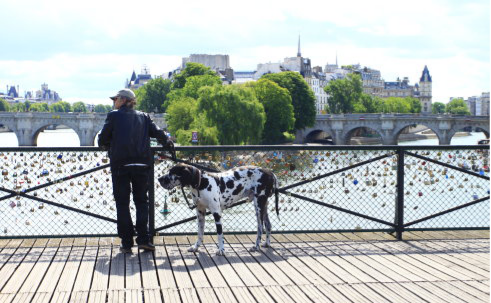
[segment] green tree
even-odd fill
[[[49,109],[48,104],[43,102],[44,103],[33,103],[30,107],[30,111],[33,112],[49,112]]]
[[[288,90],[292,99],[292,103],[294,110],[294,114],[295,122],[294,131],[313,126],[315,124],[316,110],[315,104],[316,100],[314,93],[310,88],[307,83],[299,73],[288,71],[290,72],[284,72],[273,74],[265,74],[260,78],[270,80],[276,83],[280,86]]]
[[[260,142],[263,129],[266,118],[263,106],[256,98],[252,89],[241,86],[233,85],[227,86],[206,86],[200,89],[199,93],[198,108],[198,112],[202,112],[207,125],[216,127],[219,141],[220,144],[229,145],[252,144],[256,144]]]
[[[357,74],[348,74],[346,78],[342,79],[331,80],[324,89],[328,96],[328,112],[333,114],[348,113],[354,112],[356,103],[360,102],[363,93],[361,77]],[[357,106],[357,110],[362,110],[369,111],[362,102],[361,105]]]
[[[50,112],[69,112],[71,111],[71,107],[70,103],[63,101],[59,101],[55,103],[54,103],[49,106]]]
[[[94,112],[99,113],[104,113],[108,112],[108,110],[105,105],[101,104],[97,104],[94,108]]]
[[[25,103],[19,102],[20,103],[16,103],[10,106],[10,112],[25,112],[27,111]]]
[[[390,97],[386,99],[385,98],[382,107],[382,111],[385,113],[410,113],[411,109],[410,104],[402,98],[396,97]]]
[[[180,89],[173,89],[168,95],[168,97],[164,104],[165,109],[175,100],[189,97],[197,100],[198,96],[198,92],[201,87],[208,86],[221,85],[221,81],[219,77],[215,75],[199,75],[197,76],[191,76],[187,78],[186,83],[184,87]]]
[[[143,86],[136,90],[137,108],[138,109],[145,112],[165,112],[166,108],[163,106],[168,94],[171,89],[171,82],[169,79],[157,78],[149,81]]]
[[[459,98],[458,99],[454,99],[449,102],[446,106],[446,112],[451,114],[462,115],[469,115],[471,114],[469,110],[467,105],[463,99]]]
[[[167,109],[166,121],[168,126],[168,129],[172,135],[177,134],[178,130],[189,130],[191,125],[194,121],[197,111],[197,101],[194,99],[189,97],[185,97],[174,101],[171,103]]]
[[[250,82],[245,85],[254,88],[257,99],[263,104],[266,116],[266,120],[262,137],[264,144],[273,144],[281,142],[284,138],[283,132],[291,132],[293,129],[295,124],[294,111],[290,95],[287,89],[281,87],[273,81],[266,79],[261,79],[256,82]]]
[[[0,111],[4,111],[8,112],[10,107],[9,103],[3,99],[1,97],[0,99]]]
[[[72,108],[73,112],[83,112],[83,113],[87,112],[87,110],[86,105],[82,102],[75,102],[74,104],[73,102]]]
[[[440,102],[436,102],[432,104],[432,113],[435,114],[441,114],[445,112],[445,104]]]
[[[24,103],[25,107],[26,110],[24,111],[30,111],[31,101],[30,103],[27,99]]]
[[[188,78],[192,76],[205,75],[210,75],[218,77],[218,75],[208,67],[202,64],[197,63],[189,62],[183,70],[178,74],[174,75],[171,89],[179,89],[184,87]]]
[[[422,106],[420,101],[416,98],[412,97],[407,97],[403,99],[405,100],[404,101],[408,103],[410,107],[410,113],[421,113]]]
[[[377,113],[381,112],[382,108],[383,101],[381,98],[364,93],[362,93],[360,98],[358,102],[356,102],[353,106],[353,112],[356,113]]]
[[[111,112],[113,110],[113,106],[109,105],[105,105],[106,111],[107,112]]]

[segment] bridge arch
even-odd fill
[[[9,138],[5,141],[10,141],[8,142],[2,142],[2,147],[10,147],[15,146],[14,140],[15,141],[17,141],[17,146],[19,146],[19,138],[16,131],[15,123],[12,122],[14,121],[4,120],[0,119],[0,125],[8,129],[10,132],[6,133],[10,135],[6,135],[8,136],[14,136],[12,137],[7,137]],[[8,145],[3,145],[3,144],[7,144]],[[14,138],[15,136],[15,140]]]
[[[61,122],[60,120],[60,123],[55,123],[49,122],[38,125],[33,128],[33,133],[32,131],[31,138],[32,146],[38,146],[38,142],[39,136],[43,131],[47,129],[51,126],[65,126],[74,131],[77,137],[78,141],[78,145],[81,146],[82,141],[80,131],[77,125],[68,121],[65,121]]]
[[[307,132],[305,136],[304,143],[316,143],[331,144],[335,144],[335,140],[334,135],[330,129],[320,128],[316,128],[318,129],[312,129]],[[330,136],[330,140],[328,139]]]
[[[393,133],[394,138],[394,144],[398,145],[399,137],[405,129],[414,125],[416,124],[407,122],[401,124],[397,126]],[[433,125],[429,123],[419,123],[416,125],[421,125],[426,127],[429,129],[437,136],[439,144],[440,146],[442,143],[442,138],[437,125]]]
[[[384,136],[383,132],[379,129],[364,125],[360,125],[358,126],[353,126],[349,128],[347,128],[341,138],[341,142],[336,144],[343,145],[350,145],[352,144],[351,140],[354,135],[359,131],[363,131],[363,129],[368,130],[375,132],[373,143],[369,143],[372,144],[384,144],[387,140],[386,136]]]
[[[477,126],[470,124],[464,124],[460,123],[455,125],[449,130],[448,135],[448,143],[449,145],[457,132],[466,131],[472,131],[481,132],[483,133],[485,137],[489,139],[490,136],[489,127]],[[473,144],[477,144],[477,140],[476,142]]]

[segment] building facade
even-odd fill
[[[148,81],[152,80],[152,75],[151,77],[150,70],[145,66],[143,66],[140,74],[136,75],[135,71],[133,71],[132,76],[131,74],[130,80],[126,80],[125,88],[132,89],[130,90],[135,90],[141,87],[147,83]]]

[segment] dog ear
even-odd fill
[[[196,188],[196,189],[199,188],[201,177],[201,172],[197,168],[193,166],[189,166],[191,177],[191,184],[190,182],[191,187]]]
[[[200,183],[201,175],[200,171],[196,168],[192,166],[184,165],[177,165],[171,169],[171,173],[176,175],[179,176],[179,180],[182,186],[188,186],[188,185],[194,188],[198,188]]]

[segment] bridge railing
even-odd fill
[[[395,232],[399,239],[406,230],[473,229],[489,229],[489,146],[213,146],[201,147],[178,147],[178,158],[196,164],[209,171],[220,171],[243,165],[256,165],[274,170],[280,182],[280,216],[275,216],[274,199],[270,197],[269,214],[274,232],[366,231],[378,231]],[[1,148],[0,156],[0,238],[31,237],[99,236],[116,234],[116,208],[112,193],[112,183],[107,153],[95,148]],[[155,181],[150,184],[150,227],[153,234],[194,234],[196,230],[195,210],[188,206],[180,190],[167,191],[158,185],[157,178],[167,172],[175,163],[165,157],[159,149],[155,149],[155,162],[151,169]],[[240,203],[223,212],[223,228],[226,233],[254,233],[257,228],[254,210],[250,203]],[[205,228],[206,233],[215,233],[214,218],[207,216]],[[130,209],[135,221],[134,206]]]

